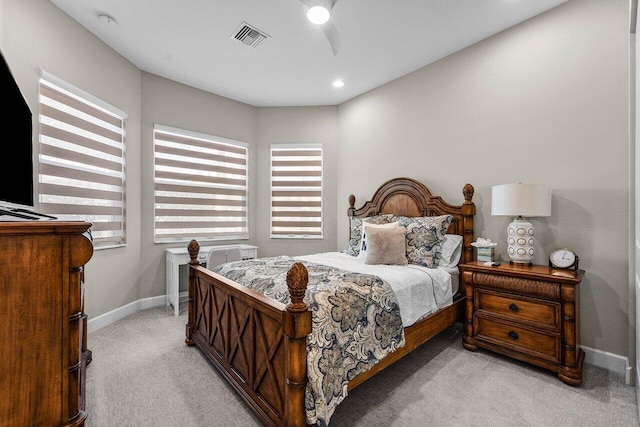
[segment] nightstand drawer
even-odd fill
[[[548,334],[535,331],[520,327],[516,325],[496,321],[478,316],[476,319],[476,338],[482,340],[496,344],[500,346],[524,353],[550,361],[560,363],[560,335]]]
[[[479,289],[476,292],[476,301],[475,305],[479,313],[486,312],[538,327],[559,331],[560,319],[560,304],[556,302],[549,302],[531,299],[524,297],[518,297]]]
[[[509,276],[504,276],[497,274],[493,274],[478,272],[473,274],[473,283],[475,288],[480,288],[491,289],[497,292],[506,292],[512,294],[524,294],[531,297],[541,298],[551,300],[556,300],[560,298],[560,285],[552,282],[536,279],[527,279],[520,277],[516,278]]]

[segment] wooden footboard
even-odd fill
[[[303,300],[308,280],[306,268],[300,263],[293,264],[287,275],[287,283],[291,297],[291,303],[286,305],[268,298],[257,292],[242,286],[199,265],[197,258],[199,246],[195,240],[189,244],[190,264],[189,282],[188,321],[186,328],[186,344],[197,346],[208,359],[222,374],[266,425],[306,426],[304,401],[307,378],[306,359],[306,337],[311,331],[311,313]]]

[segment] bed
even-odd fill
[[[344,290],[361,280],[387,286],[387,281],[379,277],[340,269],[352,254],[336,253],[332,255],[337,267],[325,261],[330,253],[304,257],[277,257],[226,264],[211,270],[198,264],[199,243],[193,239],[188,246],[190,256],[188,314],[186,329],[186,343],[197,347],[239,394],[265,425],[305,426],[309,418],[309,389],[317,380],[315,371],[307,366],[317,352],[311,344],[316,338],[317,313],[326,308],[309,297],[315,294],[318,283],[335,283],[326,279],[330,275],[333,280],[344,280]],[[356,209],[354,196],[350,195],[347,215],[351,224],[383,217],[406,219],[415,220],[448,217],[444,225],[447,236],[461,236],[460,264],[473,260],[474,219],[473,186],[467,183],[463,189],[464,202],[460,205],[449,204],[438,196],[433,196],[425,185],[413,179],[402,177],[389,180],[381,185],[370,200]],[[406,320],[404,315],[390,318],[389,325],[396,325],[401,317],[400,333],[395,329],[389,336],[374,334],[385,339],[385,349],[368,365],[342,374],[349,377],[347,382],[343,380],[344,390],[336,391],[336,404],[352,389],[404,356],[457,321],[464,321],[464,289],[454,289],[448,297],[450,301],[437,304],[437,308],[423,315],[414,313],[415,319]],[[282,277],[280,288],[272,293],[250,288],[243,281],[257,263],[256,272],[281,270],[276,277]],[[395,313],[397,301],[387,299],[389,293],[386,287],[387,295],[383,298],[374,295],[373,300],[383,300],[381,310]],[[330,413],[317,419],[317,424],[328,424]],[[350,226],[350,250],[355,237],[354,227]],[[373,238],[372,227],[367,229]]]

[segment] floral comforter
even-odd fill
[[[312,331],[307,338],[307,357],[308,381],[305,401],[307,422],[311,424],[326,425],[337,406],[347,395],[348,381],[372,367],[382,358],[404,345],[404,331],[395,295],[388,283],[376,276],[352,272],[319,264],[302,261],[308,271],[309,281],[305,300],[312,312]],[[212,270],[236,282],[256,290],[280,302],[289,303],[289,295],[286,283],[286,274],[291,265],[300,260],[285,256],[226,263]]]

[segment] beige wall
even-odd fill
[[[475,185],[477,208],[476,235],[499,242],[498,251],[504,254],[508,218],[490,216],[491,186],[519,181],[549,183],[552,189],[552,216],[535,220],[537,250],[535,262],[545,264],[550,251],[558,246],[575,249],[586,272],[581,295],[581,344],[621,355],[629,355],[629,289],[628,278],[629,200],[629,77],[628,2],[624,0],[573,0],[533,19],[339,106],[338,201],[345,200],[350,193],[356,194],[358,206],[370,197],[380,183],[395,176],[408,176],[426,183],[435,193],[454,203],[462,203],[462,187],[467,181]],[[342,206],[338,207],[338,249],[346,247],[348,234]]]
[[[85,277],[86,285],[85,309],[90,317],[95,316],[124,305],[139,298],[139,292],[137,284],[140,268],[140,234],[135,231],[140,229],[141,222],[140,139],[140,98],[141,74],[139,70],[48,1],[44,0],[4,0],[2,14],[2,50],[33,113],[34,147],[38,147],[38,81],[40,68],[126,112],[129,116],[126,124],[127,188],[126,220],[128,230],[126,247],[96,251],[86,267]]]
[[[253,243],[255,239],[256,210],[250,208],[255,205],[256,193],[253,189],[256,184],[256,128],[255,124],[256,108],[248,105],[178,83],[147,73],[142,73],[142,87],[141,96],[143,101],[141,130],[142,152],[141,170],[142,176],[142,218],[150,220],[142,221],[141,233],[142,237],[140,297],[147,297],[165,294],[165,248],[182,246],[186,247],[188,243],[154,244],[153,239],[154,188],[153,175],[153,125],[158,124],[241,141],[249,144],[249,223],[250,239],[242,241],[227,241],[223,243]],[[185,266],[181,272],[181,280],[182,290],[187,290],[187,270]]]
[[[640,11],[638,7],[638,0],[631,0],[630,12],[631,16],[630,23],[631,30],[630,39],[630,70],[631,76],[630,81],[631,85],[630,112],[631,121],[630,126],[631,133],[630,138],[631,142],[630,158],[632,175],[630,193],[631,204],[630,209],[632,235],[636,238],[630,240],[630,281],[635,297],[633,308],[629,318],[634,320],[633,324],[637,326],[640,322],[640,312],[638,308],[640,304],[640,277],[636,274],[640,273],[640,174],[636,165],[640,164],[638,160],[640,156],[640,136],[637,130],[640,119],[640,112],[638,108],[640,97],[640,91],[638,85],[640,70],[637,63],[640,56],[640,46],[638,42],[637,31],[638,18],[640,18]],[[637,356],[640,352],[640,331],[634,327],[634,348],[629,350],[636,353],[635,366],[635,381],[636,399],[640,409],[640,361]]]
[[[276,107],[272,108],[257,108],[257,133],[259,142],[257,156],[258,161],[257,172],[259,179],[255,187],[257,194],[257,204],[254,210],[258,212],[256,227],[258,231],[256,243],[259,247],[259,256],[296,255],[333,251],[336,247],[336,223],[335,218],[336,202],[337,120],[337,107]],[[316,239],[298,240],[270,238],[270,144],[285,144],[286,143],[323,143],[323,228],[324,238],[320,240]]]

